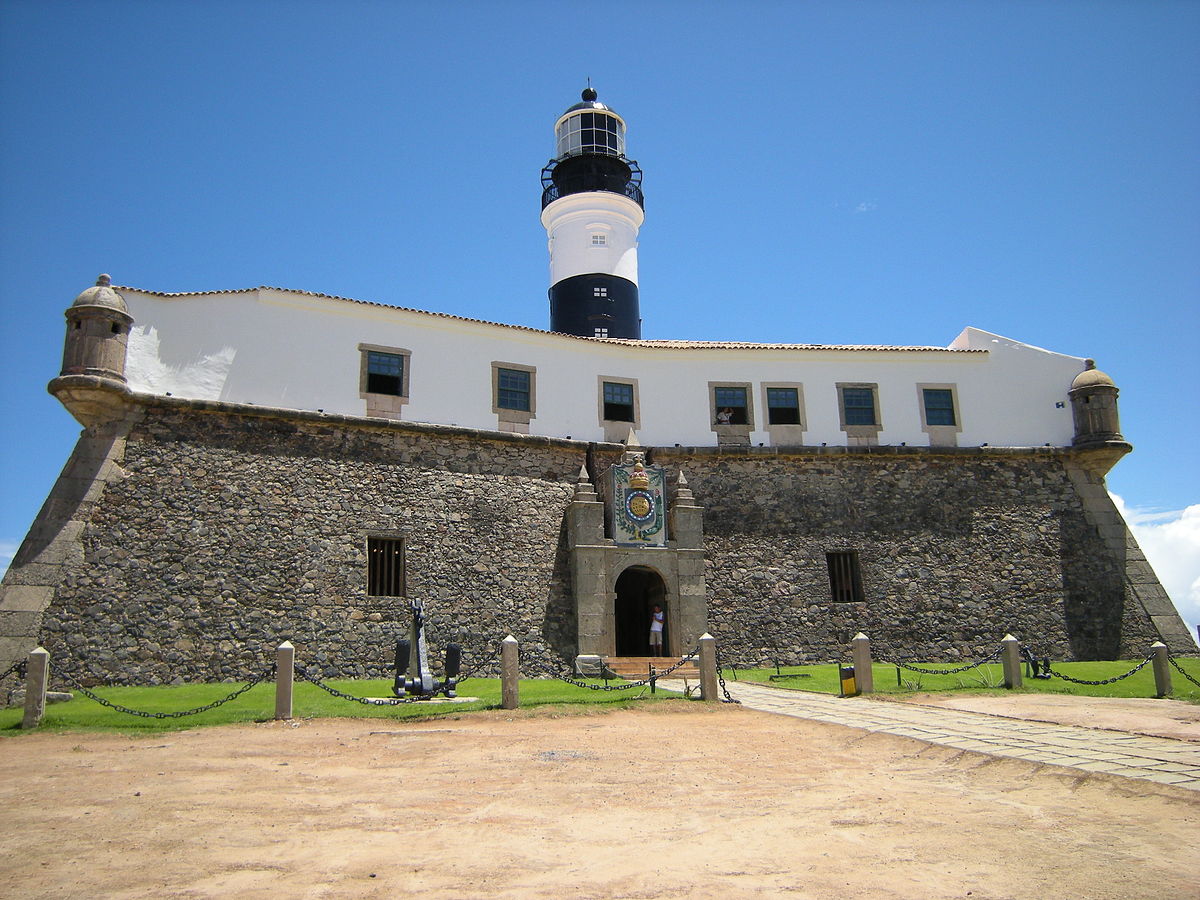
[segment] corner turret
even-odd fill
[[[50,382],[47,389],[62,402],[77,420],[86,427],[117,419],[124,409],[124,398],[128,391],[125,373],[128,338],[133,321],[123,298],[111,286],[111,276],[101,273],[95,285],[82,291],[66,311],[67,328],[60,376]]]
[[[66,311],[67,329],[61,375],[92,375],[126,382],[125,370],[128,336],[133,320],[122,297],[111,286],[111,277],[101,273],[95,285],[82,291]]]
[[[1084,371],[1075,377],[1068,393],[1073,414],[1074,428],[1073,448],[1088,451],[1089,467],[1096,474],[1102,476],[1126,453],[1133,449],[1120,432],[1117,399],[1119,390],[1109,375],[1096,368],[1094,359],[1086,359]]]

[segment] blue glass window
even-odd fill
[[[634,422],[634,401],[633,386],[629,384],[604,382],[603,387],[604,420]]]
[[[403,396],[403,374],[404,356],[374,351],[368,351],[366,392],[399,396]]]
[[[794,388],[767,388],[768,424],[800,424],[799,411],[798,390]]]
[[[953,426],[957,425],[955,416],[952,391],[947,389],[923,389],[924,405],[927,425],[932,426],[938,425]]]
[[[498,388],[497,405],[501,408],[522,411],[531,411],[530,375],[528,371],[498,368]]]
[[[715,387],[714,392],[714,401],[717,414],[716,418],[717,424],[727,424],[744,425],[748,423],[747,411],[748,407],[746,389],[741,387]]]
[[[843,394],[844,412],[846,425],[876,425],[877,421],[875,412],[874,393],[871,388],[843,388]]]

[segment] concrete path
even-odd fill
[[[821,694],[786,690],[752,683],[727,681],[730,694],[748,708],[867,730],[914,738],[930,743],[986,754],[1158,782],[1200,791],[1200,743],[1010,718],[944,708],[857,698],[846,699]]]

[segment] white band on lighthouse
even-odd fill
[[[625,196],[611,192],[595,191],[569,195],[555,200],[542,211],[541,221],[547,232],[550,261],[550,284],[554,285],[568,278],[585,274],[611,274],[638,284],[637,243],[638,230],[644,220],[644,212],[636,202]]]

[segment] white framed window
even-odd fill
[[[803,385],[798,382],[769,382],[761,384],[761,397],[765,414],[765,429],[769,434],[771,446],[799,445],[803,443],[806,425],[805,404]]]
[[[858,446],[876,445],[882,426],[877,383],[836,383],[841,430],[846,433],[848,446]]]
[[[609,329],[606,327],[596,327],[594,330],[594,337],[599,338],[608,338],[609,334]]]
[[[525,433],[529,433],[529,421],[536,416],[536,367],[511,362],[492,361],[492,409],[497,416],[498,430]]]
[[[607,299],[608,297],[608,288],[605,286],[597,286],[593,288],[593,294],[594,298]]]
[[[602,233],[593,233],[591,236],[591,245],[594,247],[603,247],[607,246],[607,235]]]
[[[636,430],[641,428],[638,379],[619,376],[600,375],[597,379],[597,408],[599,423],[604,431],[604,440],[612,442],[624,441],[627,437],[631,428]]]
[[[917,388],[922,429],[929,437],[930,446],[957,446],[957,434],[962,431],[962,427],[956,385],[951,383],[919,383]]]
[[[360,397],[366,401],[366,416],[400,419],[403,405],[408,403],[411,350],[394,347],[360,343],[358,347],[360,354]]]

